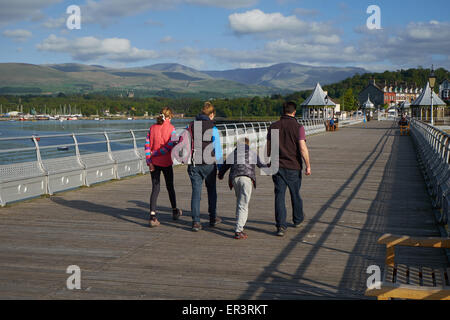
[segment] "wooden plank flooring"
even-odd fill
[[[404,234],[414,236],[439,236],[423,180],[417,165],[411,137],[399,135],[399,131],[389,122],[372,122],[310,137],[307,142],[311,153],[313,176],[303,178],[302,194],[306,219],[301,229],[290,228],[284,238],[275,237],[273,184],[270,177],[257,176],[257,189],[253,192],[247,229],[249,240],[239,241],[233,239],[235,196],[228,188],[226,181],[218,183],[218,212],[225,222],[214,229],[207,227],[199,233],[191,233],[190,201],[191,189],[185,166],[175,169],[178,203],[185,213],[179,222],[172,222],[168,197],[163,186],[159,201],[161,227],[148,229],[148,200],[151,186],[149,175],[141,176],[16,204],[0,209],[0,299],[283,299],[363,299],[367,277],[366,268],[374,263],[383,268],[385,248],[375,242],[384,233]],[[448,266],[442,249],[399,248],[395,263],[426,265],[434,269]],[[66,290],[66,267],[77,264],[81,269],[81,290]],[[201,206],[203,222],[207,222],[207,197],[204,189]],[[291,217],[289,196],[287,196],[288,217]]]

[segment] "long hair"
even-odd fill
[[[172,119],[173,117],[173,111],[168,107],[164,107],[160,112],[160,114],[157,119],[157,124],[161,125],[162,124],[163,124],[166,119]]]

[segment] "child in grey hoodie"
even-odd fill
[[[248,137],[238,142],[237,146],[224,163],[219,171],[218,176],[219,180],[223,180],[225,174],[230,168],[231,170],[229,176],[229,185],[230,189],[234,188],[237,200],[236,205],[236,225],[234,238],[239,240],[248,238],[247,234],[243,232],[248,218],[248,208],[253,188],[254,186],[256,189],[256,165],[260,168],[267,167],[269,166],[262,164],[256,152],[250,149]]]

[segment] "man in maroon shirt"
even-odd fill
[[[277,236],[283,236],[287,230],[285,197],[286,189],[289,188],[293,210],[293,222],[295,227],[300,227],[304,219],[303,204],[300,193],[302,178],[302,158],[305,163],[305,173],[307,176],[311,175],[311,169],[308,149],[306,145],[306,136],[304,127],[295,119],[296,109],[297,105],[293,102],[288,102],[283,107],[283,115],[280,120],[272,124],[269,129],[267,138],[268,142],[267,149],[268,156],[270,156],[271,144],[271,130],[275,129],[279,130],[279,169],[277,173],[272,176],[275,188],[275,213],[277,232]]]

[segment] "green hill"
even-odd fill
[[[262,96],[274,94],[285,94],[293,91],[312,88],[319,80],[323,85],[336,82],[358,73],[364,73],[365,69],[353,68],[319,67],[307,66],[291,63],[284,63],[262,68],[239,69],[220,71],[200,71],[175,63],[164,63],[141,67],[117,69],[94,65],[88,65],[72,63],[62,64],[37,65],[17,63],[0,63],[0,92],[14,94],[25,94],[32,93],[51,94],[59,92],[70,94],[99,92],[104,94],[133,91],[140,96],[182,96],[215,97]]]
[[[166,91],[176,95],[193,95],[207,92],[215,97],[230,96],[246,96],[265,95],[273,93],[287,92],[280,89],[254,85],[244,85],[231,80],[214,79],[207,75],[200,72],[192,72],[162,69],[164,70],[156,70],[145,68],[116,69],[103,67],[78,64],[39,65],[16,63],[0,63],[0,92],[12,94],[26,94],[32,92],[40,92],[44,94],[52,94],[60,92],[68,94],[100,92],[105,93],[115,93],[120,92],[125,93],[130,90],[138,92],[142,96],[157,96]]]

